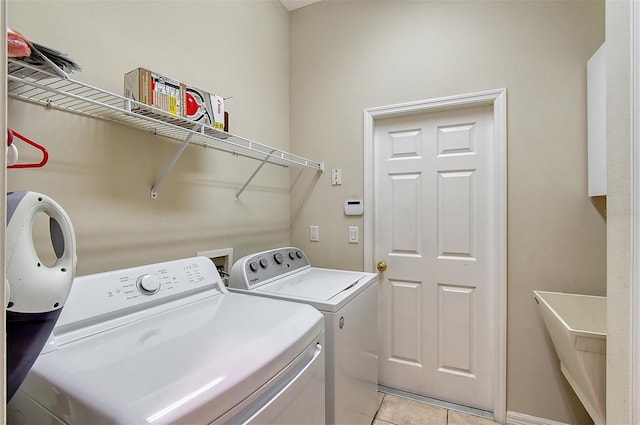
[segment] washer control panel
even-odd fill
[[[102,320],[109,320],[141,310],[159,306],[180,299],[207,292],[214,295],[226,292],[218,271],[210,259],[202,256],[184,259],[77,277],[74,281],[67,301],[56,326],[70,325],[74,328],[84,322],[96,323]]]
[[[293,247],[285,247],[262,252],[246,256],[237,261],[232,268],[229,283],[229,287],[237,289],[251,289],[262,285],[295,272],[309,268],[310,264],[306,256],[300,249]]]

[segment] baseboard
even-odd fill
[[[506,425],[569,425],[564,423],[555,421],[549,419],[532,416],[516,412],[507,411],[506,416]]]

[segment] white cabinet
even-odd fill
[[[606,56],[605,43],[602,45],[587,62],[587,103],[588,157],[588,196],[599,196],[607,194],[607,159],[606,136]]]

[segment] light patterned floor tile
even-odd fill
[[[484,418],[478,416],[470,415],[450,410],[449,409],[448,416],[448,425],[494,425],[497,423],[492,420]]]
[[[446,409],[395,396],[390,394],[385,394],[382,404],[375,420],[401,425],[425,424],[432,425],[447,425],[447,411]]]

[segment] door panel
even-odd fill
[[[438,333],[439,337],[438,346],[438,360],[439,370],[446,373],[460,373],[473,374],[473,356],[471,351],[474,344],[472,340],[473,335],[471,326],[472,320],[473,293],[474,289],[470,287],[458,287],[446,285],[439,285],[438,304]]]
[[[387,271],[381,275],[379,373],[382,385],[489,411],[493,410],[494,301],[492,225],[493,185],[491,169],[493,161],[493,107],[484,106],[376,120],[374,134],[374,257],[388,264]]]
[[[473,244],[472,240],[474,233],[472,215],[473,206],[472,189],[473,184],[471,180],[473,176],[473,171],[456,171],[452,172],[438,172],[438,259],[444,259],[451,257],[472,257],[471,253]],[[456,214],[449,214],[450,211],[456,211]]]
[[[405,255],[407,254],[418,255],[421,249],[421,240],[420,235],[421,227],[421,205],[418,201],[422,188],[420,174],[401,174],[399,175],[390,175],[391,193],[391,230],[393,233],[392,240],[391,253],[398,255]]]
[[[393,152],[390,160],[406,159],[411,157],[418,158],[420,157],[421,142],[421,130],[406,130],[404,131],[390,132],[389,135]]]
[[[422,323],[421,298],[421,284],[414,282],[390,281],[392,292],[392,312],[391,317],[393,321],[392,342],[390,357],[391,361],[398,362],[416,367],[421,367],[422,354],[421,352],[422,344],[421,337],[422,333],[421,328]]]

